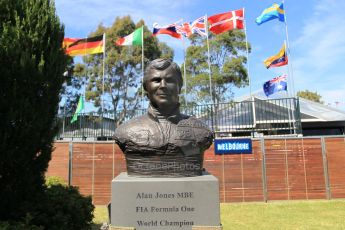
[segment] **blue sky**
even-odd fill
[[[268,57],[277,53],[285,40],[285,25],[277,20],[270,21],[259,26],[255,25],[255,18],[260,15],[263,10],[271,5],[275,1],[267,0],[254,1],[250,0],[178,0],[174,1],[152,0],[55,0],[58,15],[65,26],[66,37],[85,37],[97,28],[98,24],[102,23],[106,26],[110,26],[117,16],[130,15],[136,23],[142,18],[150,29],[154,22],[163,25],[175,22],[181,19],[185,21],[192,21],[201,16],[207,14],[208,16],[233,10],[245,8],[247,38],[252,47],[252,51],[249,56],[249,70],[252,92],[261,91],[264,82],[282,74],[287,74],[291,82],[293,78],[294,91],[307,90],[316,91],[321,95],[324,103],[345,111],[345,19],[343,11],[345,7],[345,1],[335,0],[309,0],[297,1],[288,0],[284,3],[287,19],[287,25],[290,49],[290,71],[284,67],[266,69],[262,62]],[[164,35],[158,35],[159,40],[166,42],[175,52],[175,61],[179,63],[183,62],[183,45],[180,40]],[[234,90],[236,98],[248,94],[251,90],[247,87],[242,89]],[[289,90],[292,96],[293,90]],[[335,102],[340,102],[337,106]]]

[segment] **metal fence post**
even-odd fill
[[[303,137],[301,138],[302,142],[302,149],[303,163],[304,173],[304,177],[305,189],[306,197],[307,201],[309,199],[308,188],[307,174],[306,165],[305,153],[304,144],[304,139]]]
[[[285,168],[286,168],[285,172],[286,180],[285,178],[287,192],[288,200],[290,200],[290,190],[289,175],[289,167],[288,160],[287,147],[286,140],[285,138],[285,143],[284,147],[285,151]]]
[[[253,118],[252,129],[251,136],[253,137],[255,136],[256,122],[256,115],[255,104],[255,100],[253,96],[251,97],[252,113],[252,117],[253,115],[252,120]]]
[[[72,179],[73,163],[73,143],[71,140],[69,143],[69,152],[68,167],[68,185],[71,186],[72,184]]]
[[[103,131],[103,112],[102,110],[101,123],[101,140],[103,140],[103,134],[104,136]]]
[[[113,140],[112,145],[112,179],[114,179],[115,169],[115,143]]]
[[[266,169],[266,164],[265,147],[265,142],[263,137],[262,137],[260,142],[261,144],[262,160],[262,178],[263,194],[264,202],[267,202],[268,198],[267,197],[267,186]]]
[[[325,182],[326,191],[326,195],[327,199],[331,199],[331,192],[329,180],[328,164],[327,157],[327,152],[325,142],[325,138],[323,137],[321,137],[322,155],[323,163],[323,167]]]
[[[226,194],[225,179],[225,162],[224,158],[225,158],[224,154],[222,154],[222,177],[223,193],[223,202],[226,203]]]
[[[214,133],[215,137],[216,137],[216,131],[215,133],[216,130],[214,124],[214,119],[213,108],[213,104],[211,104],[210,117],[211,115],[211,128]]]
[[[299,98],[297,97],[298,98],[293,97],[292,99],[291,97],[291,101],[293,105],[292,107],[290,102],[289,110],[289,114],[291,109],[292,119],[293,120],[289,119],[289,124],[291,120],[293,125],[293,133],[298,135],[302,134],[301,119],[300,115],[300,111]]]
[[[95,141],[93,142],[92,153],[92,173],[91,192],[93,203],[94,201],[94,191],[95,187],[94,189],[95,183],[95,153],[96,155],[95,150]]]

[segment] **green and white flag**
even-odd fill
[[[74,122],[77,121],[78,116],[84,108],[84,101],[83,96],[80,96],[78,103],[77,108],[75,112],[71,121],[72,124]]]
[[[132,33],[124,37],[119,39],[116,41],[116,45],[122,46],[131,45],[142,45],[143,41],[143,27],[141,27],[137,29]]]

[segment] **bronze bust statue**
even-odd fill
[[[209,148],[212,143],[213,138],[213,134],[209,128],[202,122],[195,118],[180,113],[179,96],[183,83],[180,67],[169,59],[155,59],[146,68],[143,81],[143,87],[146,92],[150,102],[147,114],[133,119],[124,124],[120,125],[115,131],[114,139],[125,154],[128,176],[155,177],[176,177],[197,176],[202,174],[203,166],[203,159],[204,151]]]

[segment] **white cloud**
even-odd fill
[[[95,1],[87,0],[56,0],[55,5],[56,3],[57,12],[61,20],[65,25],[66,31],[66,35],[72,37],[85,37],[92,31],[96,30],[98,24],[102,23],[106,26],[110,26],[114,21],[116,17],[120,17],[130,15],[135,23],[142,19],[150,29],[154,22],[164,25],[175,22],[182,18],[184,13],[186,13],[186,9],[191,8],[192,1],[172,1],[150,0],[141,1],[131,0],[99,0]],[[175,50],[175,56],[178,60],[174,61],[183,62],[183,45],[182,41],[165,35],[159,35],[159,40],[167,43],[172,48]]]
[[[345,2],[332,0],[317,1],[314,7],[312,16],[306,20],[301,28],[302,29],[301,36],[295,41],[293,41],[291,49],[292,53],[292,61],[296,91],[307,89],[312,91],[316,91],[322,96],[324,101],[344,101],[345,97],[345,85],[344,80],[345,42],[345,18],[343,15],[343,10],[345,7]]]
[[[345,6],[345,2],[337,1],[336,5],[334,0],[326,0],[319,2],[315,7],[314,15],[306,21],[304,26],[302,29],[302,35],[293,45],[292,49],[297,51],[298,56],[295,60],[295,67],[298,68],[305,69],[309,68],[313,70],[313,74],[317,73],[322,74],[326,72],[340,61],[345,54],[345,39],[342,38],[345,34],[345,19],[342,14],[342,11]]]
[[[87,0],[56,0],[55,4],[56,4],[58,14],[65,25],[69,29],[77,31],[90,31],[95,30],[97,25],[101,22],[106,25],[110,25],[117,16],[131,15],[134,21],[139,21],[140,19],[144,19],[147,25],[151,25],[156,21],[163,24],[167,24],[179,20],[175,17],[182,14],[180,13],[192,3],[189,1],[171,1],[147,0],[143,1],[127,0],[99,0],[95,1]],[[169,12],[166,14],[161,12]]]

